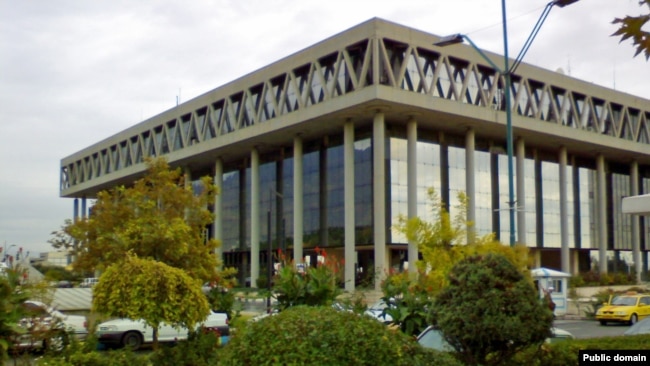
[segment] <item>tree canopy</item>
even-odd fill
[[[647,61],[650,59],[650,31],[643,31],[643,27],[650,22],[650,0],[639,0],[639,5],[647,4],[649,12],[638,16],[627,16],[623,18],[615,18],[612,23],[614,24],[618,24],[619,28],[612,36],[620,36],[622,42],[628,39],[631,39],[636,48],[635,57],[643,52]]]
[[[74,221],[68,220],[49,242],[56,248],[72,249],[75,256],[74,268],[80,271],[91,272],[105,269],[124,258],[127,252],[132,252],[140,258],[150,258],[184,270],[195,278],[210,280],[215,277],[219,261],[213,250],[220,245],[216,240],[207,237],[205,228],[213,222],[213,215],[208,208],[214,201],[214,195],[218,193],[209,176],[204,177],[196,184],[185,184],[185,177],[179,169],[172,170],[164,159],[147,160],[148,173],[129,187],[119,186],[99,193],[88,217]]]
[[[161,323],[165,323],[175,327],[184,327],[191,330],[209,314],[210,308],[206,297],[201,290],[201,283],[191,277],[184,271],[154,260],[140,258],[128,252],[122,261],[112,265],[101,275],[100,280],[93,290],[93,310],[105,315],[133,319],[142,319],[154,329],[154,347],[157,347],[157,330]]]

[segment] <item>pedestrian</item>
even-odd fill
[[[551,295],[554,290],[554,288],[552,287],[547,288],[549,289],[544,290],[544,299],[548,306],[551,311],[553,312],[554,316],[555,316],[554,312],[556,307],[556,305],[552,299],[552,297]]]

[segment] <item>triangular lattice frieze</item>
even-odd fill
[[[106,143],[87,155],[61,167],[61,190],[144,162],[145,157],[162,156],[248,128],[318,105],[370,86],[383,86],[437,98],[441,98],[474,107],[505,111],[504,78],[501,73],[480,57],[467,59],[454,53],[454,47],[444,50],[410,37],[400,40],[376,35],[365,39],[357,39],[340,48],[328,48],[324,54],[308,59],[305,54],[296,59],[286,58],[287,69],[238,89],[232,85],[212,92],[209,102],[190,110],[182,105],[178,106],[179,115],[170,120],[168,114],[156,124],[143,124],[143,129],[119,142]],[[650,112],[588,95],[582,91],[569,89],[568,84],[559,84],[526,75],[511,75],[512,87],[510,91],[513,115],[644,144],[650,144]]]

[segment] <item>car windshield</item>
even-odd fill
[[[642,320],[631,326],[628,330],[623,333],[626,335],[646,334],[650,334],[650,317],[649,317]]]
[[[444,339],[441,332],[438,330],[430,327],[423,332],[418,338],[418,343],[423,347],[432,349],[440,351],[452,351],[452,348]]]
[[[369,306],[368,309],[375,310],[380,310],[380,311],[386,308],[387,307],[386,303],[382,300],[379,301]]]
[[[612,300],[611,305],[624,306],[635,306],[637,302],[637,298],[636,297],[624,296],[617,296]]]

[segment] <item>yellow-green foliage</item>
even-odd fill
[[[109,316],[136,319],[142,319],[155,330],[163,322],[176,327],[182,326],[191,329],[206,318],[210,310],[208,302],[201,290],[201,285],[198,281],[194,280],[184,271],[150,259],[139,258],[129,253],[124,260],[111,266],[102,274],[98,283],[93,289],[93,310]]]
[[[447,273],[458,262],[463,259],[476,254],[498,253],[504,256],[525,274],[529,276],[527,268],[529,263],[528,250],[523,244],[512,247],[503,244],[496,240],[493,234],[478,236],[473,229],[475,224],[466,220],[468,198],[463,192],[459,192],[457,198],[460,203],[456,208],[456,215],[452,218],[433,188],[429,188],[427,194],[431,207],[433,218],[429,223],[417,217],[410,219],[402,215],[398,217],[398,224],[393,228],[398,232],[403,233],[409,241],[414,241],[422,255],[422,260],[416,263],[420,272],[426,275],[425,285],[433,296],[448,284]],[[468,243],[468,231],[470,239]]]
[[[107,191],[99,192],[89,217],[67,222],[54,236],[49,242],[56,248],[64,247],[74,250],[76,257],[74,264],[76,270],[88,272],[101,271],[116,262],[122,260],[127,252],[131,251],[142,258],[151,258],[175,267],[184,269],[194,277],[207,281],[215,277],[219,262],[213,250],[219,246],[218,240],[205,238],[205,227],[213,222],[213,216],[207,206],[213,202],[217,189],[211,182],[211,177],[202,177],[200,192],[195,192],[191,185],[186,184],[184,174],[178,169],[171,170],[164,158],[146,161],[149,167],[148,173],[129,187],[119,186]]]

